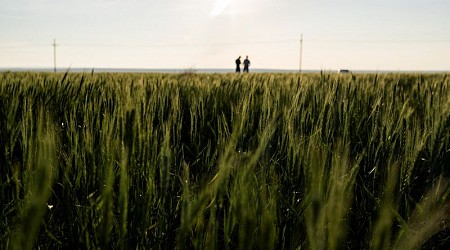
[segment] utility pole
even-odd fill
[[[57,47],[56,41],[57,40],[53,39],[54,40],[52,46],[53,44],[54,60],[54,72],[56,72],[56,45]]]
[[[302,71],[302,58],[303,42],[303,34],[301,34],[300,41],[300,47],[299,62],[299,73],[303,72]]]

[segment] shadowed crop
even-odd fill
[[[58,248],[183,249],[411,249],[425,248],[444,249],[450,244],[449,218],[450,108],[450,80],[445,74],[363,74],[359,75],[315,74],[104,74],[0,73],[0,249]]]

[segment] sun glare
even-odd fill
[[[214,6],[214,7],[210,13],[210,17],[214,17],[218,16],[223,13],[226,8],[230,5],[231,1],[232,0],[217,0]]]

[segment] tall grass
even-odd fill
[[[449,220],[450,104],[450,81],[446,74],[380,74],[376,75],[294,74],[91,74],[0,73],[0,205],[0,249],[60,248],[88,248],[269,249],[388,249],[445,248],[449,243]]]

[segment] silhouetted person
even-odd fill
[[[249,70],[250,60],[249,61],[248,56],[246,56],[246,59],[244,61],[244,67],[243,72],[247,72],[248,74]]]
[[[240,56],[236,59],[235,64],[236,62],[236,73],[240,73],[240,71],[241,59],[240,61],[241,56]]]

